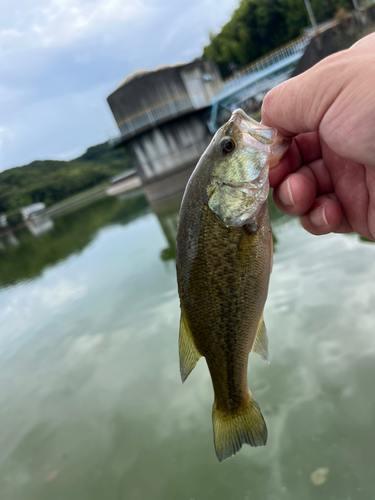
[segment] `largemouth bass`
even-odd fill
[[[214,389],[213,424],[215,451],[220,462],[239,452],[243,442],[253,446],[266,445],[267,429],[262,413],[247,386],[247,368],[249,352],[254,352],[268,360],[268,343],[263,315],[272,263],[272,237],[268,213],[269,169],[276,165],[289,146],[289,141],[279,136],[275,130],[258,123],[239,109],[234,111],[228,122],[219,129],[199,161],[186,187],[179,216],[176,249],[176,262],[181,311],[179,347],[181,377],[184,382],[202,355],[206,358]]]

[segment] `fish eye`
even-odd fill
[[[235,143],[234,139],[226,137],[220,143],[219,147],[221,152],[225,154],[227,154],[231,153],[235,150],[236,146],[236,141]]]

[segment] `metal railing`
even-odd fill
[[[195,95],[202,95],[202,93],[189,93],[174,99],[172,98],[169,100],[146,109],[141,112],[128,117],[118,124],[121,134],[121,139],[136,135],[140,130],[154,126],[158,123],[168,118],[174,118],[187,111],[193,111],[195,108],[192,102]],[[112,144],[116,144],[120,138],[114,138],[109,141]],[[212,100],[207,100],[205,105],[209,106],[211,101]]]
[[[262,72],[266,69],[294,56],[302,55],[306,47],[311,39],[311,35],[305,35],[288,43],[260,58],[238,71],[232,76],[225,80],[223,86],[219,89],[218,94],[225,87],[231,86],[237,82],[243,77]]]
[[[120,129],[122,137],[135,135],[138,131],[146,127],[155,125],[158,122],[168,117],[172,117],[176,116],[182,112],[193,108],[189,97],[185,95],[179,98],[168,101],[151,108],[149,108],[140,113],[128,118],[118,125]]]
[[[210,120],[206,123],[213,134],[218,126],[218,117],[219,107],[227,108],[231,102],[235,102],[239,100],[239,96],[248,98],[262,91],[267,87],[272,88],[274,82],[278,83],[287,78],[303,54],[311,39],[311,35],[305,35],[277,49],[247,66],[225,81],[212,101]]]

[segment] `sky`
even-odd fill
[[[0,0],[1,13],[0,22],[0,171],[8,168],[46,159],[69,160],[82,154],[87,147],[106,141],[119,133],[107,103],[106,98],[128,74],[137,69],[152,69],[158,66],[190,61],[201,54],[203,46],[208,43],[208,32],[217,31],[229,20],[231,14],[238,4],[237,0],[95,0]]]

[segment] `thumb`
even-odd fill
[[[373,139],[373,132],[375,125],[375,89],[374,85],[375,73],[375,37],[367,37],[361,45],[335,54],[325,59],[306,72],[281,84],[270,91],[264,99],[262,110],[262,122],[266,125],[274,127],[283,135],[289,136],[307,132],[318,132],[333,152],[342,157],[369,166],[375,166],[375,143]]]
[[[306,132],[318,131],[321,121],[339,94],[348,75],[348,61],[346,55],[347,51],[343,51],[327,58],[300,75],[288,80],[274,88],[265,96],[262,107],[262,121],[265,125],[275,127],[282,135],[294,135]]]

